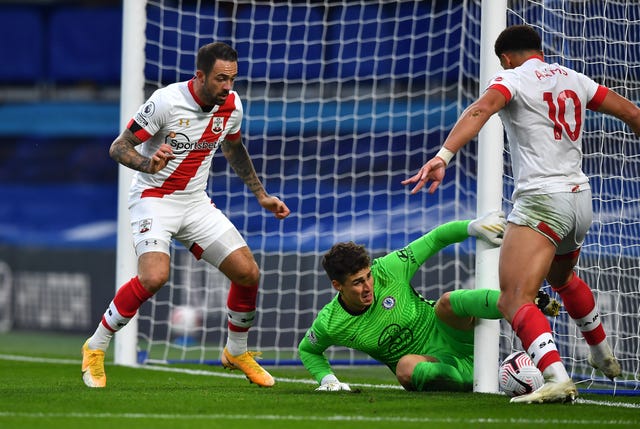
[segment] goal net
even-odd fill
[[[239,52],[239,75],[234,87],[244,103],[243,139],[267,191],[286,202],[292,214],[281,222],[262,209],[219,153],[214,159],[209,190],[213,202],[233,221],[251,247],[262,272],[256,321],[249,335],[250,348],[262,351],[265,363],[298,363],[297,346],[319,309],[333,297],[333,290],[320,265],[321,255],[336,242],[352,240],[365,245],[374,257],[403,246],[443,222],[476,217],[477,142],[466,146],[448,169],[447,178],[434,195],[423,192],[413,195],[399,183],[417,171],[438,149],[461,111],[479,95],[480,0],[398,1],[246,1],[224,2],[149,0],[146,7],[145,96],[158,87],[193,77],[197,47],[212,41],[226,41]],[[588,117],[585,168],[593,180],[596,218],[580,261],[580,273],[596,292],[605,327],[630,383],[637,383],[639,346],[638,229],[637,139],[617,121],[594,115]],[[592,75],[598,81],[637,101],[640,77],[640,16],[632,1],[578,2],[577,1],[508,1],[507,23],[532,23],[544,34],[544,48],[549,58]],[[196,260],[178,244],[172,247],[172,271],[169,283],[139,311],[137,344],[140,362],[192,362],[217,363],[226,338],[226,299],[229,282],[218,270]],[[474,286],[475,243],[470,240],[447,248],[429,260],[414,278],[413,286],[428,299],[435,299],[445,291]],[[563,358],[575,379],[599,382],[599,375],[587,367],[584,340],[563,312],[553,323]],[[333,362],[372,363],[369,357],[347,349],[330,348],[327,355]],[[501,326],[501,357],[520,347],[507,324]],[[505,168],[504,209],[510,211],[511,180]]]

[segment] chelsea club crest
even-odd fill
[[[382,307],[385,309],[389,310],[393,308],[396,304],[396,299],[392,296],[388,296],[384,298],[382,302]]]

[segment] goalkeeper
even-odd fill
[[[299,345],[299,354],[303,364],[320,385],[317,389],[329,391],[350,390],[349,384],[339,382],[323,352],[332,345],[347,347],[361,351],[388,366],[405,390],[416,391],[443,390],[460,391],[471,390],[473,381],[474,329],[475,318],[498,319],[503,317],[497,308],[498,290],[482,289],[447,292],[436,301],[426,300],[412,288],[409,282],[424,262],[444,247],[464,240],[471,236],[483,239],[495,245],[501,245],[505,221],[503,212],[493,212],[475,220],[454,221],[439,226],[402,249],[390,253],[372,261],[364,247],[350,242],[335,244],[323,257],[322,264],[338,295],[322,309]]]

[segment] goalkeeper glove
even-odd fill
[[[555,317],[559,315],[560,310],[561,306],[560,302],[555,299],[550,297],[546,292],[541,289],[534,300],[534,302],[539,309],[547,316]]]
[[[349,385],[345,383],[340,382],[333,374],[328,374],[323,378],[319,387],[314,390],[319,391],[352,391]]]
[[[505,215],[503,211],[492,211],[470,222],[467,229],[469,235],[482,239],[497,246],[502,245],[504,231],[506,224]]]

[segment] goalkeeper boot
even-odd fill
[[[621,375],[621,367],[617,359],[612,354],[605,356],[600,359],[596,359],[594,355],[590,353],[588,357],[588,361],[591,366],[601,371],[607,377],[612,380],[616,377]]]
[[[529,394],[514,397],[509,401],[512,403],[556,403],[573,402],[576,398],[578,394],[575,385],[571,379],[562,382],[546,381],[545,384],[533,392]]]
[[[554,317],[558,316],[561,306],[560,302],[555,299],[550,297],[544,290],[540,289],[534,301],[536,305],[545,315],[549,316]]]
[[[82,377],[84,382],[88,387],[97,388],[102,388],[106,386],[106,375],[104,369],[104,364],[105,352],[101,350],[93,350],[88,348],[88,339],[82,347]]]
[[[275,383],[274,378],[253,359],[262,353],[248,351],[242,354],[235,356],[231,355],[225,346],[221,359],[221,362],[223,367],[230,370],[239,369],[242,371],[251,382],[263,387],[272,387]]]

